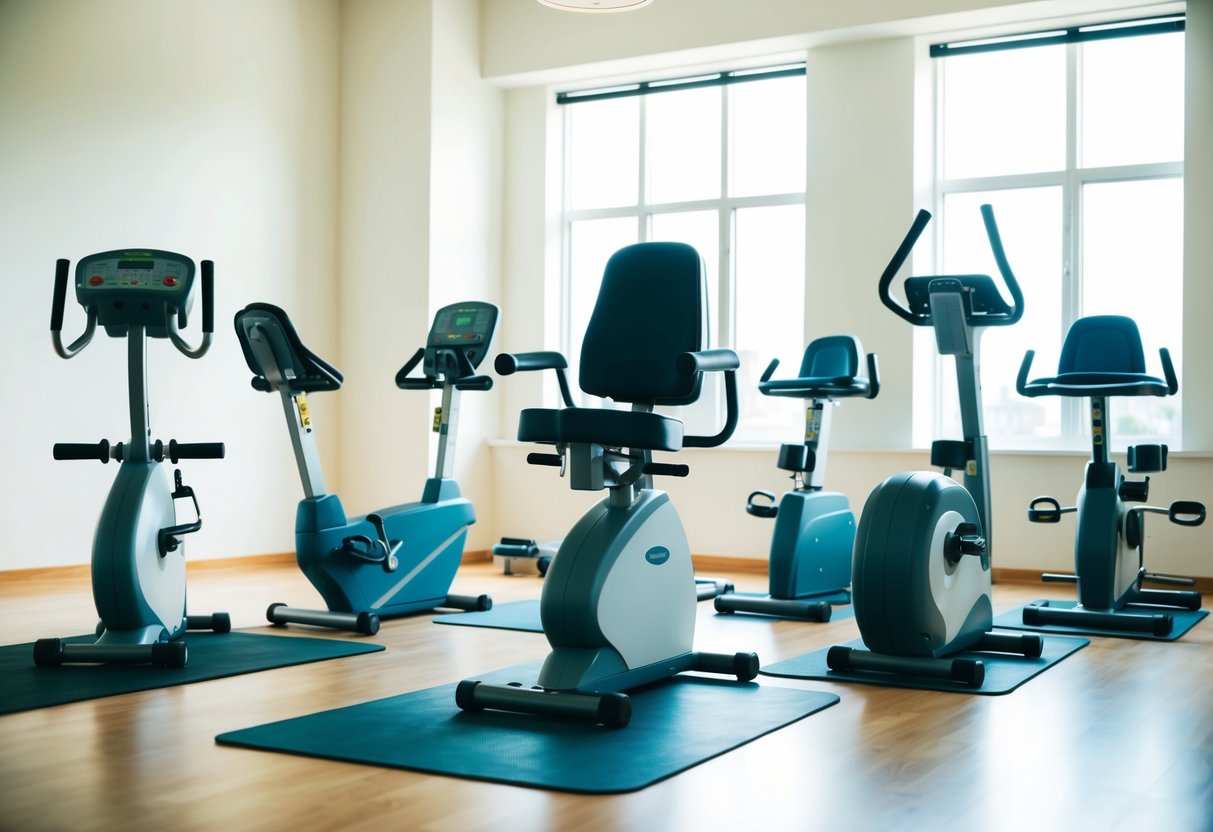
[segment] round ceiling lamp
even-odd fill
[[[650,4],[653,0],[538,0],[542,5],[559,10],[582,12],[618,12],[634,10],[644,7]]]

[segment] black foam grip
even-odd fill
[[[63,321],[67,284],[69,276],[69,260],[60,258],[56,262],[56,270],[50,326],[51,331],[61,331]]]
[[[181,459],[222,459],[225,455],[225,447],[223,442],[197,443],[179,443],[172,439],[169,443],[169,458],[174,463]]]
[[[202,328],[203,332],[213,333],[214,329],[213,289],[214,273],[214,263],[210,260],[202,260],[201,266],[202,310],[203,319]]]
[[[110,446],[108,441],[104,439],[97,443],[55,443],[53,447],[53,458],[57,460],[97,460],[107,464],[110,459]]]

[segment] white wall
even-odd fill
[[[507,200],[529,210],[506,218],[505,282],[508,301],[550,316],[559,261],[550,257],[551,209],[539,149],[554,142],[544,102],[553,89],[590,76],[633,77],[659,67],[695,65],[799,47],[808,64],[807,330],[812,335],[838,330],[854,330],[881,359],[883,391],[876,401],[845,402],[836,417],[827,486],[848,494],[857,510],[879,479],[903,468],[927,468],[927,452],[910,452],[911,331],[875,303],[874,283],[917,206],[914,169],[916,34],[1123,7],[1110,3],[914,3],[916,13],[946,14],[945,18],[901,20],[909,3],[805,3],[777,0],[759,4],[665,0],[635,14],[607,17],[560,15],[503,0],[484,0],[486,40],[484,70],[506,84],[528,83],[507,96],[508,163],[528,172],[507,182]],[[1213,335],[1203,321],[1213,312],[1212,242],[1205,228],[1213,195],[1213,86],[1210,0],[1188,3],[1188,100],[1186,189],[1185,354],[1213,356]],[[730,448],[679,454],[693,469],[688,480],[662,479],[683,516],[693,552],[763,559],[768,551],[771,526],[744,514],[745,495],[755,488],[782,491],[787,483],[775,466],[775,449]],[[1000,567],[1065,570],[1072,562],[1073,522],[1038,527],[1026,521],[1027,502],[1044,493],[1071,502],[1081,477],[1084,455],[997,453],[991,461],[997,560]],[[497,509],[501,534],[560,537],[593,496],[569,491],[553,470],[525,466],[526,448],[505,443],[494,445]],[[1213,501],[1212,423],[1207,419],[1213,379],[1192,369],[1184,380],[1186,454],[1172,456],[1171,470],[1153,478],[1152,504],[1183,498]],[[1155,517],[1149,523],[1148,565],[1159,571],[1212,576],[1213,524],[1183,530]],[[538,404],[540,392],[534,380],[502,380],[503,435],[512,437],[519,408]],[[510,349],[540,349],[537,333],[523,346],[512,329]]]
[[[5,414],[4,491],[0,514],[7,541],[0,549],[0,569],[88,562],[94,524],[116,466],[51,460],[53,442],[129,439],[124,344],[99,333],[88,350],[68,363],[53,355],[47,330],[55,260],[126,246],[160,247],[216,262],[216,339],[203,359],[190,362],[161,340],[149,345],[152,436],[183,441],[225,440],[228,459],[183,463],[185,481],[196,488],[204,518],[204,529],[188,542],[191,557],[292,549],[293,508],[300,492],[279,408],[270,396],[254,392],[230,324],[235,311],[252,300],[272,300],[290,308],[320,353],[334,348],[329,312],[335,300],[338,6],[330,0],[213,0],[204,4],[181,0],[11,0],[0,5],[0,269],[8,295],[0,306],[0,346],[6,382],[0,386],[0,410]],[[69,301],[64,334],[72,337],[84,327],[80,307]],[[186,334],[197,341],[198,315]]]
[[[478,65],[479,19],[475,0],[350,0],[342,5],[341,222],[341,286],[338,333],[348,381],[341,394],[341,497],[349,515],[419,498],[425,477],[432,473],[434,441],[430,413],[438,399],[397,389],[392,381],[396,372],[422,343],[435,311],[449,302],[470,299],[498,302],[500,284],[502,145],[502,92],[481,82]],[[468,536],[471,549],[489,547],[493,504],[487,485],[491,461],[483,445],[497,427],[497,402],[493,395],[473,392],[463,395],[456,473],[465,494],[475,502],[480,520]]]

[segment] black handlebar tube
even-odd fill
[[[988,325],[1003,326],[1011,325],[1019,321],[1024,311],[1024,296],[1006,257],[991,204],[981,204],[980,209],[993,255],[1000,273],[1012,297],[1012,310],[1009,316],[1002,318],[993,318],[986,322]]]
[[[213,301],[214,279],[214,262],[210,260],[201,260],[202,318],[202,332],[209,333],[214,333],[214,306]]]
[[[523,353],[502,353],[497,355],[494,361],[494,369],[500,375],[506,376],[518,372],[553,369],[556,373],[563,405],[570,408],[575,406],[566,375],[567,361],[561,353],[554,351],[536,351]]]
[[[169,440],[169,460],[175,464],[181,459],[223,459],[225,455],[225,445],[221,442],[197,443],[179,443],[175,440]]]
[[[1016,389],[1019,394],[1028,397],[1035,397],[1041,395],[1041,391],[1028,388],[1028,378],[1030,370],[1035,354],[1035,350],[1028,350],[1025,355],[1018,373],[1016,381]]]
[[[688,374],[695,372],[716,371],[724,371],[726,410],[726,421],[720,432],[713,436],[684,436],[683,447],[694,448],[716,447],[725,443],[732,435],[738,423],[739,409],[736,375],[736,370],[740,363],[737,355],[732,349],[717,349],[693,353],[684,353],[677,359],[677,367],[680,372]]]
[[[932,214],[924,209],[920,209],[911,227],[900,245],[889,262],[881,276],[878,289],[880,299],[884,305],[899,316],[912,324],[920,325],[926,322],[891,296],[889,289],[894,278],[905,262],[914,246],[931,219]]]
[[[60,258],[56,262],[56,272],[52,303],[52,312],[50,326],[53,347],[56,354],[65,359],[70,359],[84,349],[91,341],[94,334],[97,318],[97,309],[92,306],[86,307],[87,317],[85,329],[70,345],[64,346],[61,336],[70,266],[70,260]]]
[[[1178,381],[1168,348],[1160,348],[1160,358],[1162,365],[1169,395],[1175,395],[1178,390]]]
[[[877,397],[880,387],[879,370],[877,357],[875,353],[868,353],[866,357],[870,388],[866,398],[873,399]]]
[[[56,269],[50,328],[51,332],[58,332],[62,330],[67,286],[69,276],[70,260],[61,258],[56,261]]]

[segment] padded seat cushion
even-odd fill
[[[653,413],[591,408],[566,408],[562,409],[532,408],[521,411],[518,432],[518,441],[553,444],[558,443],[590,443],[604,446],[666,451],[680,451],[683,441],[683,424],[680,420]]]

